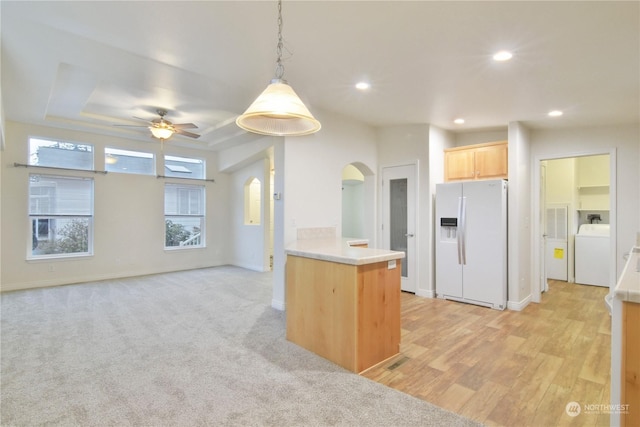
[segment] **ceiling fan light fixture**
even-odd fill
[[[149,128],[154,138],[165,140],[171,137],[174,133],[174,132],[171,128],[164,126],[157,127],[153,126],[150,126]]]
[[[241,128],[249,132],[265,135],[278,136],[299,136],[312,134],[320,130],[321,126],[320,122],[316,120],[289,84],[283,79],[284,69],[282,62],[282,49],[283,51],[281,0],[278,0],[278,36],[276,70],[275,77],[266,88],[256,99],[243,114],[236,119],[236,124]]]

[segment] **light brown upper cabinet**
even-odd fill
[[[447,149],[444,150],[445,166],[444,164],[445,182],[467,180],[474,180],[508,178],[508,146],[507,141],[499,141],[481,144],[471,145]]]

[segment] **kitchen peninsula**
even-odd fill
[[[638,233],[637,245],[629,251],[627,261],[623,270],[613,291],[611,358],[612,369],[611,384],[611,407],[610,426],[640,426],[640,279],[640,233]]]
[[[333,237],[299,239],[287,248],[286,281],[286,333],[287,339],[351,371],[359,373],[398,354],[400,341],[400,297],[401,261],[405,252],[400,252],[363,247],[366,241]]]

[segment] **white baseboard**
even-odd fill
[[[273,299],[272,300],[272,304],[271,304],[274,309],[281,311],[285,311],[285,303],[286,302]]]
[[[261,265],[252,264],[244,263],[234,263],[232,265],[249,270],[259,272],[263,272],[268,271],[270,270],[265,270],[263,266]]]
[[[507,308],[511,310],[517,311],[521,311],[531,302],[532,298],[531,294],[530,294],[520,302],[507,301]]]
[[[435,292],[434,290],[422,289],[417,289],[416,293],[414,294],[417,296],[428,298],[435,298]]]
[[[70,278],[62,278],[58,277],[51,279],[5,284],[0,285],[0,292],[4,292],[22,290],[79,284],[97,282],[107,280],[112,280],[158,274],[162,274],[180,271],[185,271],[203,268],[211,268],[231,264],[221,264],[219,265],[207,265],[197,266],[181,269],[157,270],[125,271],[114,271],[107,274],[89,274],[82,276],[78,276]]]

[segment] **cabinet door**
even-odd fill
[[[499,144],[475,149],[475,179],[507,178],[508,174],[508,153],[507,144]]]
[[[445,151],[445,182],[453,181],[474,179],[475,170],[474,165],[474,150],[457,150],[453,151]]]

